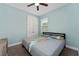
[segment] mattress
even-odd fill
[[[46,41],[41,43],[41,42],[38,44],[34,44],[36,45],[32,46],[31,51],[30,50],[31,55],[36,56],[58,56],[64,47],[65,41],[63,40],[59,40],[50,38],[49,37]]]
[[[41,36],[39,36],[35,38],[27,38],[23,40],[22,39],[22,43],[27,50],[29,50],[29,46],[31,42],[37,40],[41,38]]]

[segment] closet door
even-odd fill
[[[38,18],[34,16],[29,15],[27,18],[27,38],[31,37],[32,38],[36,37],[37,35],[38,37]]]

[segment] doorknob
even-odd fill
[[[33,31],[32,33],[34,33]]]

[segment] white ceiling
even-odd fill
[[[28,4],[31,4],[29,3],[8,3],[8,5],[15,7],[24,11],[32,13],[36,15],[40,15],[39,16],[44,14],[52,10],[54,10],[64,5],[66,4],[64,3],[48,3],[48,6],[47,7],[43,6],[40,5],[39,7],[39,11],[37,11],[36,6],[27,7]]]

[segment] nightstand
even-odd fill
[[[8,52],[8,39],[7,38],[3,38],[1,39],[0,37],[0,56],[6,56]]]

